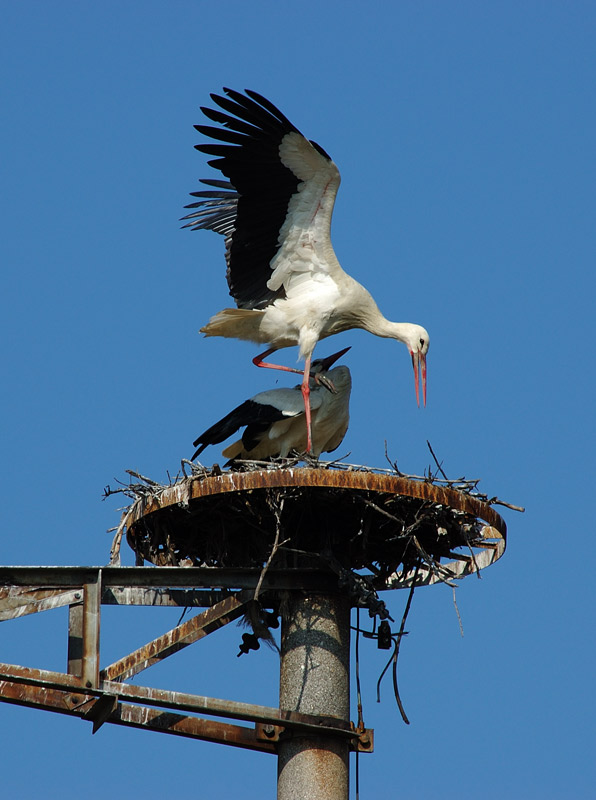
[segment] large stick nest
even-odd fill
[[[275,555],[275,567],[333,566],[351,570],[367,570],[377,589],[408,585],[407,578],[419,567],[418,583],[460,577],[490,564],[504,551],[505,525],[484,496],[476,492],[477,481],[402,480],[408,493],[395,493],[393,483],[380,479],[395,473],[345,465],[317,463],[316,485],[270,485],[290,474],[289,483],[300,473],[314,473],[313,469],[288,470],[287,463],[244,465],[241,474],[191,465],[193,472],[165,487],[147,479],[124,490],[135,499],[124,515],[120,533],[126,528],[127,541],[139,559],[158,565],[187,565],[229,568],[260,568]],[[237,480],[243,485],[239,490],[213,490],[212,484]],[[246,471],[254,470],[247,484]]]

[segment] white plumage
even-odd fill
[[[256,365],[288,370],[262,360],[279,348],[298,345],[305,364],[302,388],[308,429],[310,425],[308,401],[311,357],[318,340],[352,328],[361,328],[378,336],[396,339],[406,344],[412,358],[418,403],[420,381],[426,404],[426,357],[430,337],[423,327],[409,323],[396,323],[385,319],[369,292],[341,269],[333,249],[330,236],[331,217],[340,180],[339,171],[327,153],[314,142],[308,141],[274,105],[257,93],[247,89],[245,94],[224,88],[226,96],[210,95],[220,109],[201,108],[205,115],[221,127],[195,126],[199,132],[222,143],[197,144],[197,150],[217,157],[209,162],[229,180],[203,180],[215,189],[191,193],[201,199],[186,207],[194,209],[186,227],[215,230],[225,236],[228,286],[238,308],[224,308],[201,329],[206,335],[236,338],[269,345],[266,351],[253,359]]]
[[[279,388],[259,393],[240,405],[198,437],[193,444],[198,448],[193,456],[193,460],[209,445],[222,442],[242,427],[246,426],[241,438],[224,449],[222,455],[230,460],[237,459],[263,460],[273,457],[287,457],[293,450],[300,454],[306,450],[307,442],[306,427],[304,423],[305,409],[300,385],[293,388]],[[310,381],[310,403],[312,415],[312,454],[317,457],[323,452],[331,452],[339,446],[348,428],[351,385],[350,370],[345,366],[337,366],[331,370],[331,366],[347,349],[326,358],[312,362],[313,376]]]

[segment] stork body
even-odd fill
[[[238,458],[256,460],[262,460],[274,457],[286,457],[291,451],[304,452],[307,448],[307,434],[304,422],[305,408],[300,385],[293,388],[279,388],[259,393],[240,405],[198,437],[193,444],[198,448],[193,456],[193,460],[209,445],[222,442],[242,427],[246,426],[241,439],[233,443],[223,450],[223,456],[231,460]],[[312,371],[315,377],[310,379],[310,405],[312,417],[312,439],[310,452],[317,457],[323,452],[331,452],[339,446],[348,428],[351,385],[350,371],[345,365],[329,369],[331,365],[345,351],[325,359],[312,361]],[[322,376],[333,385],[332,390],[319,381]]]
[[[419,374],[426,403],[426,355],[429,344],[428,332],[418,324],[389,322],[382,314],[369,292],[341,269],[333,249],[330,236],[331,217],[341,177],[336,166],[322,147],[306,139],[274,105],[257,93],[247,89],[245,94],[224,88],[226,96],[210,95],[220,109],[201,108],[204,114],[221,127],[195,126],[199,132],[222,143],[197,144],[197,150],[217,157],[208,163],[220,171],[228,180],[202,180],[214,189],[191,193],[200,200],[186,207],[196,209],[185,218],[192,229],[211,229],[225,236],[228,286],[238,308],[224,308],[200,329],[207,336],[225,336],[269,345],[267,350],[252,360],[259,366],[289,369],[263,361],[276,349],[297,345],[305,364],[302,388],[308,429],[310,425],[309,403],[311,358],[317,341],[352,328],[361,328],[378,336],[397,339],[408,346],[414,370],[417,399],[419,403]]]

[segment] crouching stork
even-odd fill
[[[278,457],[287,457],[292,451],[303,453],[307,448],[306,427],[304,423],[305,409],[300,385],[293,388],[279,388],[259,393],[244,402],[200,435],[193,444],[197,449],[192,458],[197,458],[208,445],[220,443],[245,426],[242,437],[223,450],[223,456],[230,460],[238,459],[262,460]],[[349,369],[342,365],[331,369],[334,362],[347,352],[348,348],[331,356],[311,362],[310,403],[312,418],[312,445],[310,451],[316,458],[323,452],[333,452],[341,443],[347,430],[349,421],[349,403],[351,388],[351,377]]]

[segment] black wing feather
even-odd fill
[[[234,144],[242,144],[244,137],[242,133],[226,128],[218,128],[214,126],[200,125],[195,125],[194,128],[203,135],[213,139],[231,143]]]
[[[232,190],[233,192],[234,188],[233,185],[228,181],[221,180],[217,179],[202,179],[200,182],[207,185],[223,189]]]
[[[217,109],[213,109],[206,107],[202,107],[200,109],[205,116],[212,121],[217,122],[228,128],[250,136],[259,131],[259,128],[244,122],[234,117],[228,115]]]
[[[206,191],[192,192],[191,196],[202,198],[197,202],[189,204],[185,207],[198,210],[182,218],[192,220],[183,227],[190,227],[194,230],[209,229],[228,237],[233,235],[236,217],[238,194],[234,191],[224,191],[215,189]],[[231,187],[230,182],[218,181],[206,181],[202,183]],[[226,259],[228,256],[228,251],[226,251]]]
[[[242,438],[244,444],[247,450],[252,449],[260,440],[260,434],[264,433],[272,423],[288,418],[287,414],[275,406],[253,401],[249,399],[240,405],[219,421],[202,433],[193,443],[193,447],[198,447],[191,460],[195,459],[209,445],[220,443],[232,435],[241,427],[247,426]]]
[[[224,87],[225,96],[211,94],[212,101],[223,110],[203,108],[204,116],[223,127],[195,126],[198,131],[216,142],[195,146],[200,151],[217,157],[207,162],[228,179],[229,193],[218,198],[202,193],[192,194],[205,199],[186,207],[198,210],[183,219],[191,221],[185,227],[216,230],[226,236],[227,279],[230,292],[238,307],[249,309],[265,308],[277,298],[285,296],[283,287],[275,291],[268,289],[267,282],[271,276],[270,264],[279,248],[279,232],[286,218],[290,199],[297,190],[299,181],[292,171],[283,165],[279,157],[279,146],[287,134],[299,131],[271,102],[252,90],[246,90],[246,95]],[[329,157],[319,146],[315,145],[324,156]],[[221,185],[205,180],[208,185]],[[235,211],[233,226],[230,218]]]

